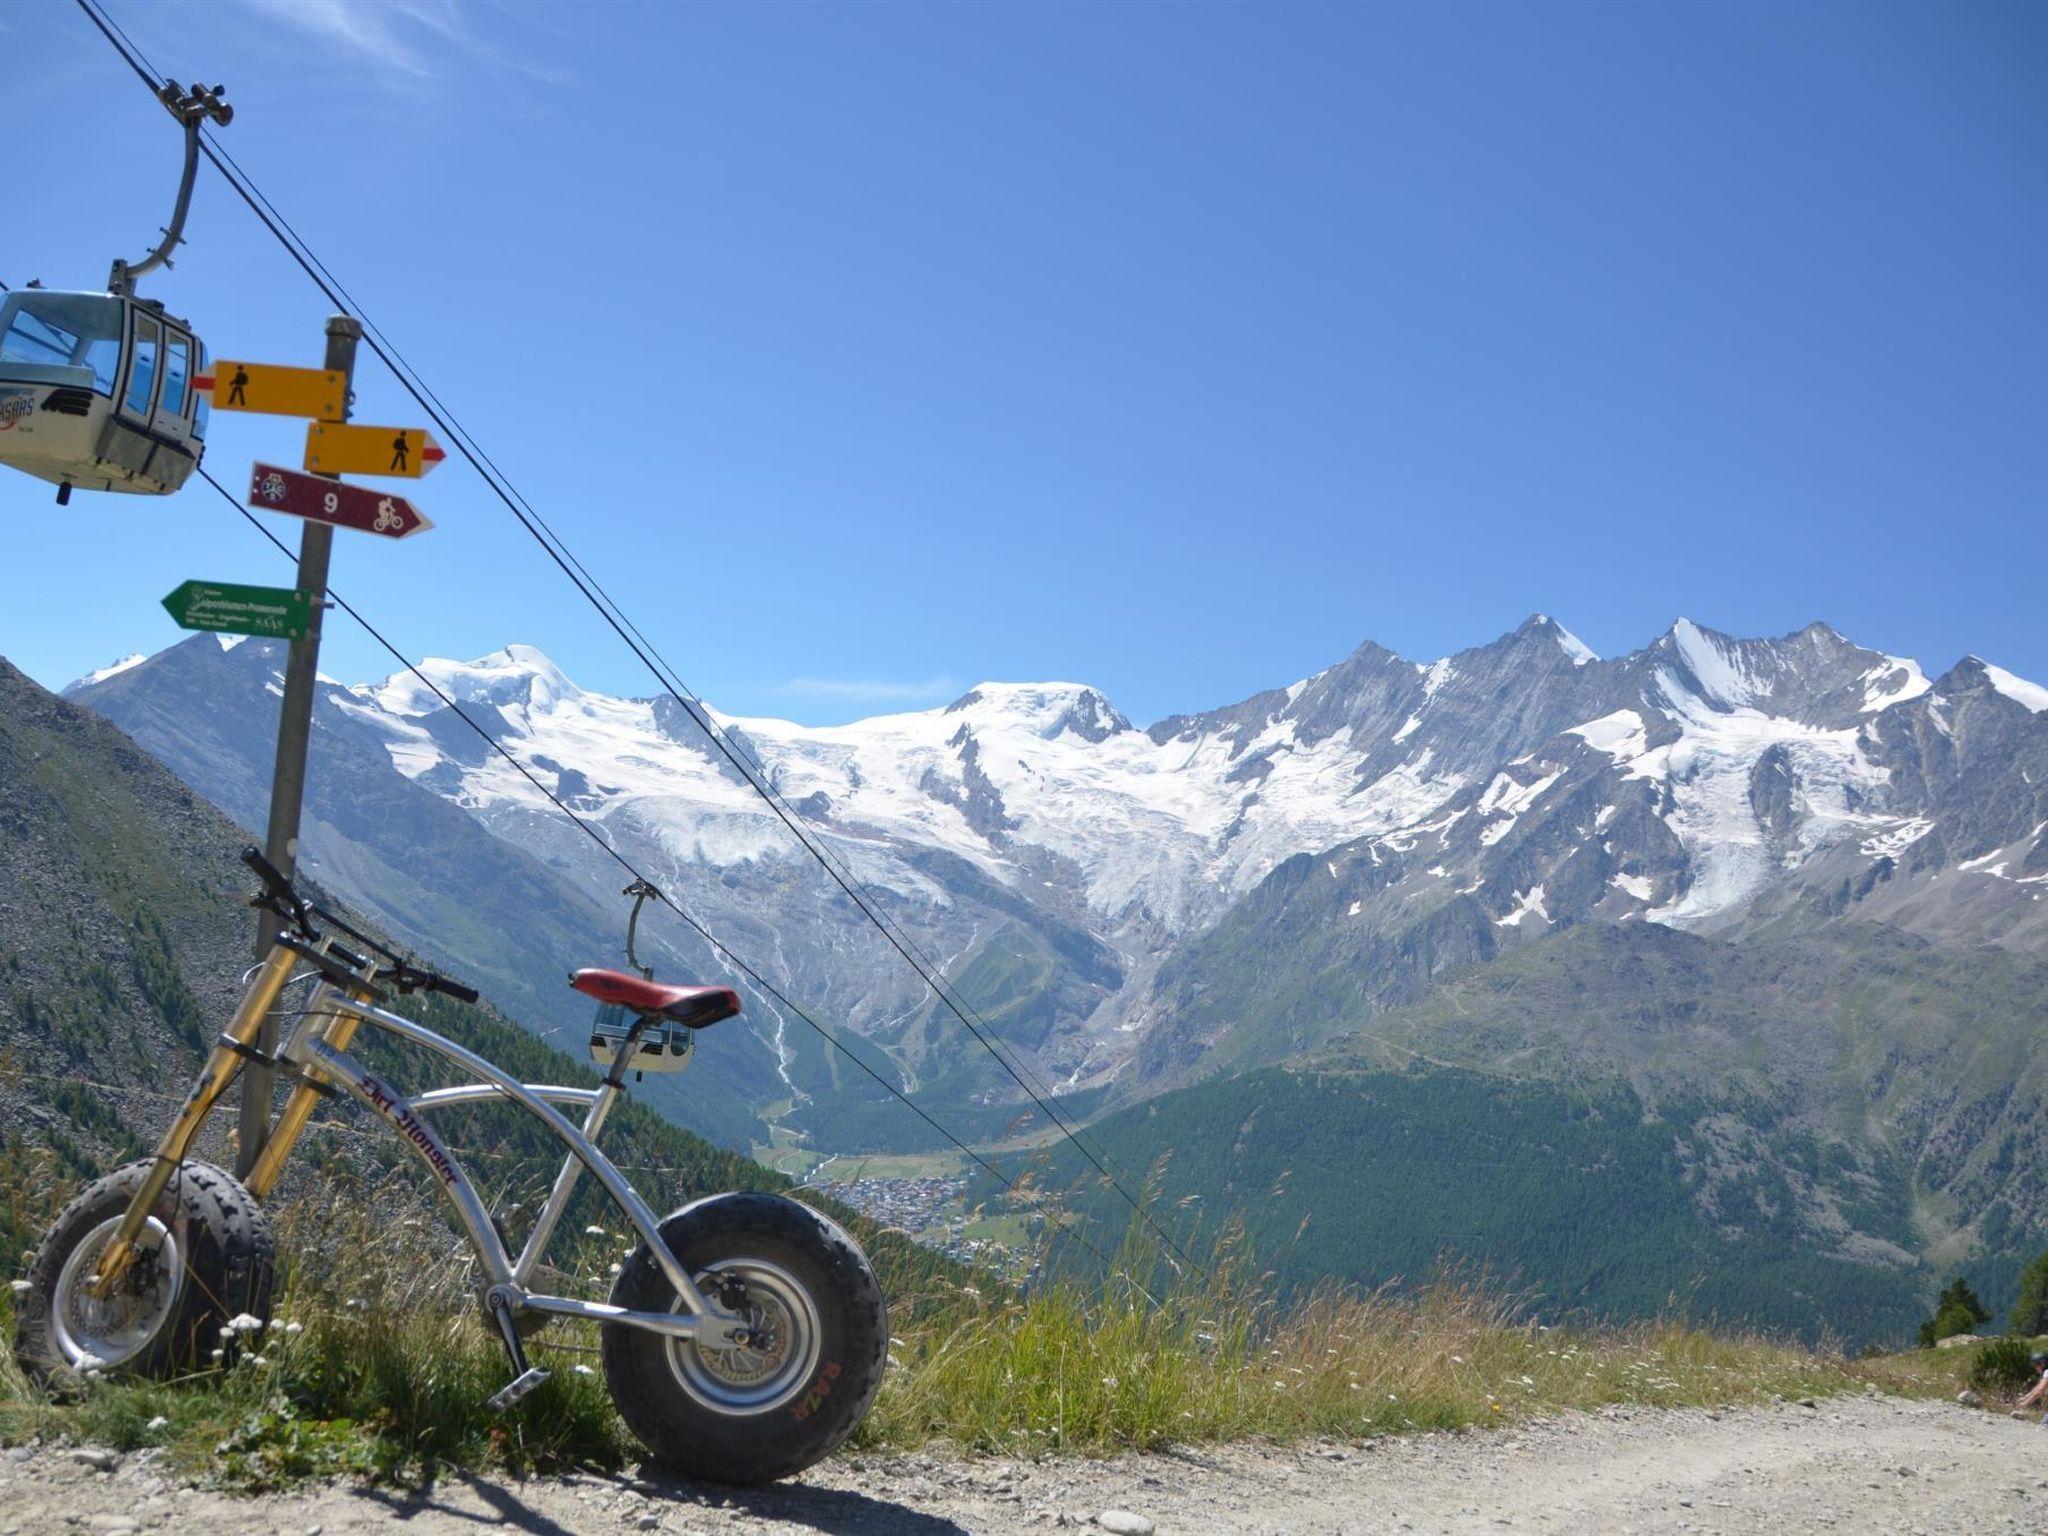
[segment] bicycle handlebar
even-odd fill
[[[376,973],[377,979],[390,981],[400,993],[409,993],[416,990],[441,993],[466,1004],[474,1004],[480,999],[477,989],[430,971],[397,960],[391,967],[381,969]]]
[[[475,1004],[480,996],[475,988],[410,963],[402,955],[323,908],[308,905],[297,893],[292,881],[267,860],[259,850],[252,846],[243,849],[242,860],[263,882],[264,889],[250,904],[270,910],[293,924],[302,936],[310,940],[319,938],[313,920],[315,915],[391,963],[375,972],[375,980],[391,982],[402,994],[417,991],[439,992],[465,1004]]]

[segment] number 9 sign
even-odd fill
[[[248,499],[250,505],[328,525],[402,539],[433,526],[410,500],[338,481],[258,463],[253,470]]]

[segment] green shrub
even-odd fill
[[[2025,1339],[2005,1338],[1982,1345],[1975,1351],[1969,1378],[1972,1386],[1984,1391],[2005,1394],[2022,1392],[2031,1387],[2038,1376],[2031,1363],[2032,1347]]]

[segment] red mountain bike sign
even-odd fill
[[[401,540],[434,526],[406,497],[402,497],[259,462],[253,466],[248,502],[253,507]]]

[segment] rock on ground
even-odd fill
[[[1857,1397],[1800,1405],[1701,1412],[1618,1409],[1493,1431],[1276,1448],[1243,1444],[1105,1461],[1012,1462],[941,1454],[851,1454],[771,1489],[732,1490],[665,1480],[582,1476],[524,1481],[450,1477],[424,1494],[338,1484],[249,1499],[170,1485],[144,1452],[121,1456],[107,1473],[54,1448],[0,1459],[0,1536],[71,1536],[82,1529],[248,1536],[319,1529],[327,1536],[387,1530],[405,1536],[476,1536],[496,1528],[545,1535],[613,1531],[790,1536],[862,1532],[884,1536],[1009,1536],[1071,1528],[1080,1532],[1151,1528],[1159,1535],[1326,1536],[1390,1532],[1724,1533],[1887,1532],[1988,1536],[2048,1529],[2048,1428],[1947,1403]]]

